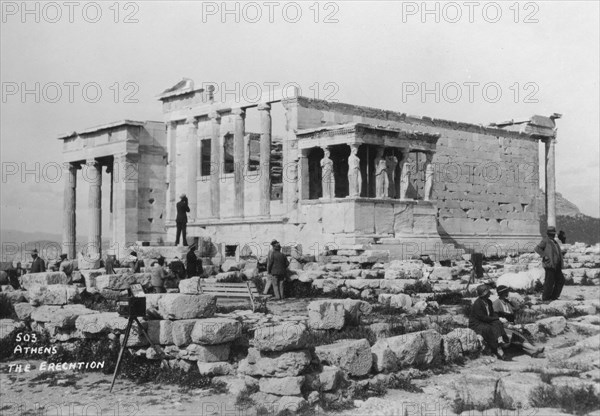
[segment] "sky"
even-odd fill
[[[62,163],[60,134],[123,119],[164,120],[157,95],[185,77],[194,80],[197,87],[210,82],[217,85],[216,99],[227,89],[231,97],[249,97],[273,87],[299,86],[302,95],[420,115],[479,124],[560,113],[556,154],[557,190],[587,214],[600,218],[599,109],[599,1],[503,2],[227,2],[72,2],[2,2],[0,78],[2,86],[0,136],[2,172],[1,195],[1,228],[61,233],[63,205],[63,175],[57,168]],[[78,233],[87,230],[87,188],[81,185],[77,195]]]

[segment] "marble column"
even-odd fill
[[[211,195],[210,193],[211,207],[211,217],[216,218],[220,218],[220,185],[219,181],[221,166],[221,156],[220,149],[221,145],[220,134],[221,123],[220,115],[215,111],[211,111],[209,117],[211,120],[211,158],[210,181],[210,187]]]
[[[88,251],[90,260],[94,261],[100,259],[101,255],[101,244],[102,216],[101,207],[102,197],[101,193],[102,177],[102,167],[99,161],[92,159],[86,160],[87,172],[86,178],[89,183],[89,195],[88,204],[89,212]]]
[[[188,200],[190,211],[188,214],[188,222],[193,222],[196,220],[197,212],[197,185],[198,163],[198,137],[197,133],[198,127],[198,122],[193,116],[185,120],[188,128],[187,137],[187,180],[186,193]]]
[[[113,182],[115,203],[114,207],[113,232],[113,242],[118,257],[123,257],[127,256],[130,247],[138,240],[139,235],[139,223],[138,218],[140,213],[138,208],[139,194],[139,155],[130,153],[119,153],[114,155],[113,169],[114,175],[114,180]]]
[[[167,221],[175,221],[176,217],[176,204],[178,201],[176,191],[176,167],[177,145],[176,136],[177,122],[167,122],[167,149],[168,153],[167,166],[166,165],[167,172],[166,176],[167,180],[167,208],[166,206]]]
[[[546,139],[545,144],[545,189],[546,203],[547,225],[556,227],[556,192],[555,169],[555,154],[556,136]]]
[[[272,121],[270,111],[271,107],[269,103],[264,103],[257,106],[261,116],[260,149],[260,169],[261,169],[259,182],[260,196],[260,215],[265,216],[270,216],[270,191],[271,187],[270,168],[271,142]]]
[[[430,200],[433,187],[434,173],[434,166],[432,162],[433,157],[433,153],[427,152],[429,153],[425,153],[426,158],[425,167],[425,172],[424,195],[424,200],[428,201]]]
[[[244,217],[244,174],[245,170],[244,151],[245,116],[245,110],[240,108],[231,110],[234,117],[234,189],[235,194],[234,207],[234,217]]]
[[[309,149],[304,149],[300,151],[298,166],[299,170],[298,176],[300,183],[299,190],[301,199],[309,199],[310,195],[310,187],[309,164],[308,155]]]
[[[76,250],[76,194],[77,176],[78,164],[71,162],[67,162],[65,165],[67,172],[64,184],[63,209],[63,253],[67,254],[69,259],[75,259],[77,255]]]

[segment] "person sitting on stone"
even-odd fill
[[[116,260],[116,256],[112,254],[108,254],[105,261],[105,270],[107,275],[116,274],[114,269],[115,267]]]
[[[129,271],[132,273],[140,273],[143,265],[143,261],[139,259],[138,260],[137,254],[134,250],[130,252],[129,261]]]
[[[499,317],[499,320],[504,324],[506,332],[510,340],[510,344],[521,348],[524,352],[533,357],[535,357],[544,352],[544,347],[540,347],[538,348],[533,345],[518,331],[514,325],[515,319],[515,308],[508,298],[510,288],[503,285],[501,285],[496,288],[499,298],[493,302],[493,309]]]
[[[469,320],[469,326],[473,331],[482,336],[484,340],[490,348],[493,354],[500,359],[504,359],[504,354],[503,347],[508,347],[509,343],[509,339],[499,318],[494,312],[493,305],[489,298],[491,291],[488,285],[482,284],[476,288],[478,297],[472,305]]]
[[[69,260],[67,254],[63,253],[62,255],[61,253],[61,260],[58,271],[65,273],[69,278],[72,274],[74,270],[74,264],[72,260]]]
[[[266,280],[265,285],[263,292],[264,297],[265,296],[269,294],[269,290],[272,289],[272,282],[270,277],[269,276]],[[271,241],[271,248],[268,253],[267,256],[267,266],[269,262],[269,260],[274,250],[274,246],[279,244],[277,240],[275,239]]]
[[[273,246],[273,251],[268,260],[267,271],[271,276],[272,283],[275,299],[284,299],[284,283],[287,273],[287,269],[289,265],[289,262],[287,258],[281,251],[281,245],[278,243]]]
[[[169,267],[170,271],[173,273],[174,277],[180,280],[184,280],[187,276],[185,267],[183,263],[179,258],[180,257],[175,257],[173,261],[170,262]]]
[[[44,260],[38,256],[38,251],[37,249],[33,249],[31,253],[31,256],[33,260],[30,271],[30,273],[38,273],[45,272],[46,268]]]
[[[155,293],[166,293],[165,284],[166,274],[164,268],[164,257],[160,256],[156,262],[151,269],[151,284]]]

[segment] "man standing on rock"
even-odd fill
[[[556,231],[554,226],[547,227],[547,234],[535,248],[534,251],[542,257],[542,262],[545,272],[545,279],[543,287],[542,301],[550,301],[558,299],[561,293],[565,280],[562,272],[563,260],[560,246],[555,239]]]
[[[45,272],[46,270],[45,263],[43,259],[38,256],[38,251],[37,249],[33,249],[31,253],[31,257],[33,258],[33,261],[31,266],[30,273],[36,273]]]
[[[278,243],[273,246],[273,251],[268,260],[267,267],[267,271],[271,276],[272,283],[275,299],[284,299],[284,282],[289,264],[287,257],[281,252],[281,245]]]
[[[176,221],[176,239],[175,246],[179,245],[180,237],[181,235],[182,237],[183,246],[187,246],[186,232],[187,224],[187,212],[190,212],[187,196],[183,193],[180,197],[180,201],[176,205],[177,212]]]

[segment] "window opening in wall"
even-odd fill
[[[229,133],[224,136],[223,145],[223,150],[224,160],[223,158],[224,173],[234,173],[234,152],[233,148],[234,142],[234,135]]]
[[[260,134],[254,133],[250,133],[248,136],[248,149],[247,147],[248,160],[247,161],[248,171],[258,171],[260,164]]]
[[[211,159],[211,139],[202,139],[201,142],[201,155],[200,159],[201,167],[200,171],[202,176],[209,176],[211,172],[211,165],[210,167]]]
[[[235,257],[236,255],[237,247],[239,246],[235,245],[225,245],[225,257]]]

